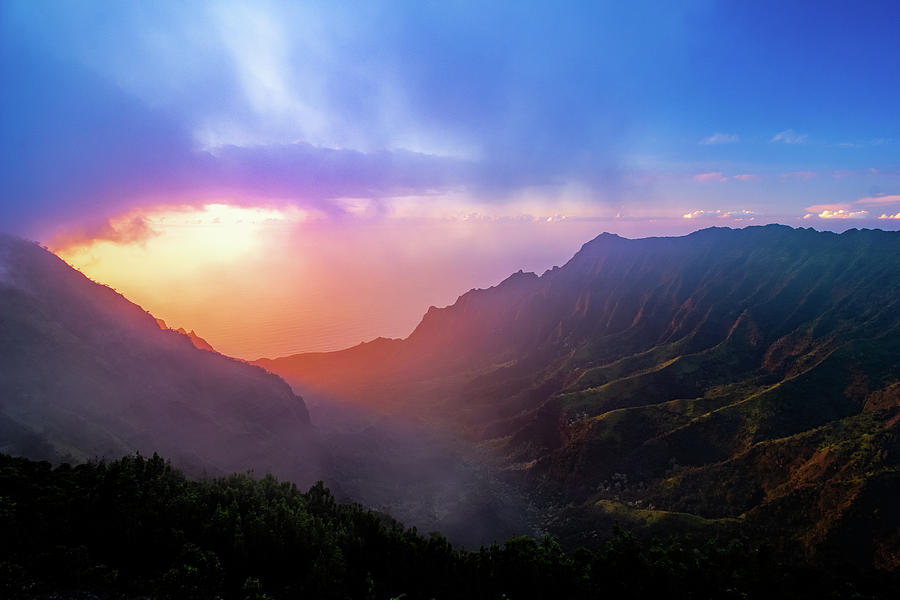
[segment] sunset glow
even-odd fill
[[[386,215],[367,199],[341,199],[343,217],[284,203],[263,207],[218,201],[191,205],[162,205],[136,209],[109,219],[108,224],[96,231],[58,234],[54,251],[91,278],[117,290],[172,326],[195,330],[221,352],[245,359],[345,348],[378,337],[406,337],[413,330],[429,306],[446,306],[470,288],[492,286],[519,269],[538,272],[564,264],[583,243],[605,230],[625,236],[682,235],[705,226],[745,226],[767,221],[749,209],[698,209],[682,214],[654,214],[638,208],[637,215],[591,216],[591,205],[575,197],[553,203],[554,214],[531,214],[525,211],[542,209],[539,201],[524,194],[517,202],[499,208],[457,195],[436,203],[427,197],[394,198]],[[817,210],[793,221],[857,220],[867,212],[831,206],[809,206]]]
[[[889,78],[894,36],[887,17],[847,26],[845,13],[823,15],[815,29],[798,14],[780,14],[778,32],[768,25],[769,9],[721,5],[648,9],[611,3],[525,8],[502,3],[473,13],[463,5],[426,5],[408,11],[376,2],[362,8],[273,2],[165,3],[138,9],[119,3],[61,3],[52,10],[30,2],[4,2],[0,22],[0,73],[9,84],[0,102],[7,160],[0,162],[0,228],[44,243],[90,277],[113,287],[174,326],[194,329],[226,353],[245,357],[344,347],[376,336],[407,336],[429,305],[445,305],[470,288],[491,286],[518,269],[541,271],[564,262],[584,243],[606,230],[628,237],[684,234],[707,226],[738,227],[775,223],[833,229],[899,226],[900,196],[896,78]],[[857,61],[836,53],[832,40],[846,37]],[[798,82],[796,74],[820,73],[815,85]]]
[[[896,0],[571,0],[365,0],[0,0],[0,536],[0,590],[13,598],[664,598],[900,598],[900,3]]]
[[[499,221],[487,218],[363,220],[334,223],[297,211],[250,208],[212,204],[196,209],[165,207],[111,220],[112,232],[124,233],[136,217],[144,221],[143,235],[126,241],[105,239],[82,240],[56,249],[61,257],[93,279],[111,286],[172,326],[194,329],[222,352],[247,359],[306,351],[335,350],[380,336],[399,337],[407,336],[430,305],[447,305],[471,287],[489,287],[518,269],[543,270],[566,261],[595,230],[597,222],[526,218]]]

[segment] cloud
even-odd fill
[[[733,179],[744,181],[755,181],[759,179],[758,175],[754,174],[738,174],[733,176]]]
[[[400,150],[394,151],[383,150],[369,153],[346,149],[322,148],[303,143],[254,147],[229,146],[222,148],[206,162],[203,185],[213,187],[217,184],[227,189],[236,190],[250,196],[273,198],[291,198],[303,203],[312,203],[324,208],[332,206],[331,200],[357,196],[380,198],[417,193],[463,185],[489,187],[495,184],[490,170],[482,170],[478,164],[465,160]],[[525,184],[527,178],[518,180],[512,185]],[[536,184],[542,181],[539,177],[529,181]]]
[[[808,138],[808,134],[801,134],[796,132],[792,129],[787,129],[776,134],[771,140],[771,142],[779,142],[787,144],[801,144],[806,142]]]
[[[853,207],[847,203],[826,203],[822,204],[818,204],[809,206],[805,208],[805,211],[815,213],[826,211],[849,210]]]
[[[102,222],[69,229],[60,236],[54,240],[54,245],[58,247],[67,246],[85,240],[109,241],[122,244],[135,243],[143,243],[160,234],[143,215],[127,215],[122,217],[108,219]]]
[[[665,102],[633,102],[648,91],[632,85],[634,69],[620,69],[621,43],[635,40],[622,19],[643,31],[636,58],[676,82],[681,76],[653,60],[673,39],[670,17],[647,19],[644,10],[623,8],[628,3],[587,3],[578,10],[559,10],[551,5],[521,8],[495,3],[473,12],[469,3],[417,3],[408,10],[380,1],[346,9],[338,3],[293,3],[280,0],[252,3],[61,3],[52,10],[24,0],[4,3],[0,20],[0,157],[0,228],[44,240],[48,229],[64,222],[103,235],[118,235],[109,219],[137,207],[170,203],[299,206],[337,216],[347,214],[346,197],[367,198],[366,214],[396,215],[397,198],[418,197],[426,207],[452,194],[485,204],[505,205],[533,190],[539,214],[554,214],[567,186],[579,187],[594,199],[595,215],[620,207],[666,212],[673,203],[718,205],[715,194],[726,188],[750,195],[751,169],[767,181],[778,170],[772,158],[744,156],[744,167],[695,162],[708,144],[747,144],[740,124],[694,133],[677,157],[665,127],[654,141],[643,135],[646,119],[664,119]],[[786,192],[775,190],[760,203],[787,203]],[[774,137],[787,144],[805,136],[789,130]],[[717,166],[731,169],[729,174],[699,172]],[[837,166],[823,162],[818,168],[829,173]]]
[[[750,210],[725,210],[721,209],[709,210],[701,210],[703,209],[689,212],[682,215],[682,219],[694,219],[702,217],[727,219],[725,218],[731,218],[737,221],[741,221],[745,219],[755,220],[755,212]]]
[[[550,198],[566,185],[581,185],[599,198],[620,185],[622,146],[629,143],[627,108],[615,105],[605,80],[587,81],[576,68],[559,68],[561,57],[596,44],[595,31],[579,16],[563,50],[556,39],[538,43],[547,21],[497,8],[480,12],[484,23],[505,23],[511,16],[523,20],[502,44],[496,44],[496,27],[473,23],[466,9],[443,3],[403,12],[376,3],[364,9],[318,8],[278,2],[223,7],[221,3],[157,4],[139,9],[126,5],[76,7],[65,3],[53,12],[22,1],[0,17],[0,81],[7,82],[0,97],[0,182],[0,228],[42,239],[51,225],[72,222],[99,230],[109,217],[143,204],[229,202],[293,203],[339,213],[340,196],[387,198],[397,195],[428,195],[462,189],[488,202],[504,203],[523,190],[542,186]],[[555,25],[568,30],[571,14]]]
[[[894,214],[886,214],[886,213],[879,216],[878,219],[896,219],[900,220],[900,212],[898,212]]]
[[[826,210],[821,212],[818,216],[821,218],[839,218],[843,219],[848,218],[862,218],[869,214],[867,210],[853,211],[841,210],[835,211],[830,211]]]
[[[860,204],[874,205],[900,204],[900,194],[893,194],[889,195],[882,195],[863,197],[856,201]]]
[[[813,217],[817,217],[823,219],[851,219],[864,218],[870,213],[865,210],[852,210],[845,204],[826,205],[814,205],[806,208],[807,212],[802,219],[809,219]]]
[[[708,145],[731,144],[739,142],[739,136],[735,134],[719,133],[718,132],[700,140],[699,143],[703,145]]]
[[[705,183],[712,182],[724,182],[728,180],[721,172],[710,172],[706,173],[698,174],[693,176],[693,180],[697,182]]]
[[[65,240],[103,239],[125,243],[145,240],[154,233],[151,225],[132,212],[142,206],[175,205],[195,208],[217,203],[249,207],[260,206],[297,207],[335,218],[359,214],[347,201],[348,197],[366,199],[366,218],[385,216],[389,212],[388,199],[415,195],[425,198],[440,191],[457,188],[488,189],[497,184],[492,180],[493,172],[472,162],[405,151],[382,151],[367,153],[351,150],[316,147],[303,143],[249,147],[225,146],[214,154],[191,152],[174,155],[182,164],[163,165],[158,188],[143,180],[98,180],[64,197],[77,206],[85,206],[89,197],[96,199],[92,210],[68,214],[63,227],[47,233],[61,246]],[[36,184],[22,190],[37,194],[44,188]],[[110,168],[115,168],[115,159],[110,157]]]
[[[16,46],[16,52],[5,50],[4,45],[13,43],[0,35],[0,80],[16,80],[0,98],[0,153],[12,159],[0,161],[4,198],[0,198],[0,222],[2,229],[42,240],[64,236],[136,240],[149,234],[139,221],[129,224],[109,220],[142,205],[179,204],[199,207],[214,201],[239,205],[296,205],[336,216],[346,213],[344,198],[365,198],[370,201],[371,215],[386,214],[385,199],[403,196],[427,197],[449,191],[468,190],[471,194],[500,203],[519,190],[560,185],[568,175],[578,180],[578,171],[569,174],[552,164],[523,168],[532,161],[503,153],[480,159],[453,157],[401,149],[364,151],[315,145],[305,142],[243,146],[225,144],[210,151],[199,147],[188,122],[173,113],[152,108],[96,74],[42,52]],[[592,176],[588,183],[594,191],[616,178],[614,165]]]

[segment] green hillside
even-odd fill
[[[771,542],[783,552],[821,558],[833,554],[885,569],[900,568],[900,502],[898,432],[900,365],[900,233],[852,229],[841,235],[773,225],[736,230],[713,228],[682,237],[629,240],[605,233],[588,243],[565,265],[539,276],[518,273],[492,289],[470,291],[448,308],[431,310],[409,339],[392,341],[390,355],[365,346],[316,359],[343,371],[343,380],[325,378],[302,354],[265,363],[299,389],[323,390],[346,401],[413,412],[478,444],[510,477],[531,490],[545,527],[569,544],[594,543],[611,532],[610,505],[696,516],[654,519],[633,511],[627,520],[640,532],[707,530],[710,519],[740,519],[743,529]],[[370,351],[384,357],[377,369],[366,369]]]

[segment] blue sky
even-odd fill
[[[517,215],[525,210],[574,217],[670,218],[696,211],[751,211],[761,220],[790,221],[811,213],[817,227],[829,227],[810,206],[834,206],[863,220],[900,212],[900,202],[860,203],[861,199],[900,195],[900,122],[895,105],[900,94],[900,5],[894,2],[593,2],[581,3],[377,2],[340,6],[335,3],[240,2],[5,2],[0,10],[0,70],[5,90],[2,100],[2,217],[8,229],[37,236],[71,223],[87,224],[166,198],[202,203],[211,193],[244,204],[290,203],[340,213],[340,197],[366,197],[378,206],[377,215],[394,215],[392,198],[426,196],[426,201],[451,211],[461,194],[482,214]]]

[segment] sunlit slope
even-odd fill
[[[258,368],[211,352],[196,349],[186,335],[160,329],[153,317],[109,288],[95,284],[38,245],[8,236],[0,236],[0,446],[4,452],[38,458],[79,460],[101,456],[115,457],[133,451],[165,453],[195,472],[219,473],[245,469],[268,470],[300,478],[316,460],[311,454],[309,418],[304,404],[282,380]]]
[[[874,531],[870,543],[854,537],[861,558],[896,566],[900,541],[881,527],[896,522],[899,499],[895,385],[900,376],[900,233],[851,230],[841,235],[777,226],[706,230],[685,237],[628,240],[607,233],[588,243],[564,266],[538,276],[519,273],[494,288],[470,291],[451,307],[429,311],[414,334],[404,341],[362,346],[318,360],[326,369],[303,368],[305,357],[282,358],[266,365],[301,386],[320,387],[354,401],[422,412],[441,424],[464,432],[498,454],[511,472],[521,474],[548,504],[575,502],[595,511],[601,499],[712,519],[742,519],[817,552],[839,544],[848,530]],[[842,449],[830,455],[834,469],[797,473],[783,463],[764,461],[762,448],[789,448],[793,456],[815,455],[826,442]],[[580,520],[577,532],[562,518],[549,520],[548,527],[575,538],[592,533]],[[877,523],[862,506],[879,505]],[[366,353],[380,361],[377,368],[367,368]],[[333,367],[341,379],[323,377]]]

